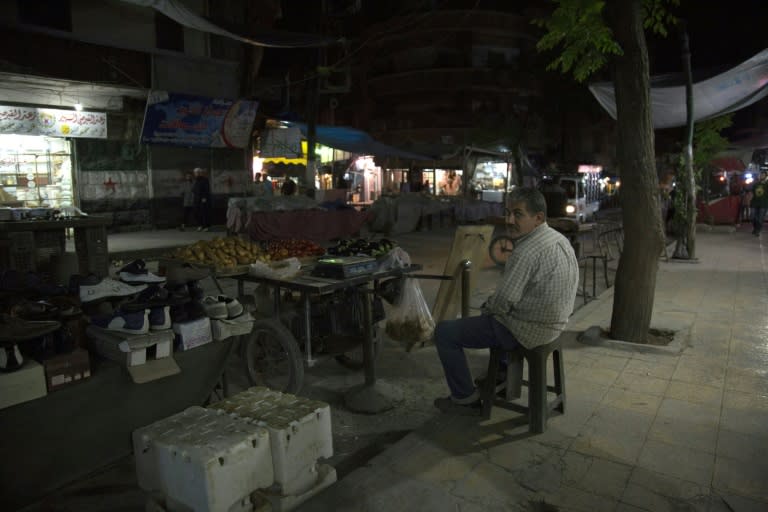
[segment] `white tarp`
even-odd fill
[[[768,50],[764,50],[733,69],[703,81],[693,84],[694,114],[694,121],[712,118],[738,110],[754,103],[768,95]],[[686,109],[685,86],[664,87],[660,85],[664,78],[655,79],[651,78],[651,97],[653,122],[654,128],[668,128],[686,125]],[[588,87],[598,101],[613,118],[617,118],[614,87],[612,83],[595,83]]]
[[[121,0],[121,1],[142,7],[152,8],[160,12],[183,26],[233,39],[245,43],[257,46],[284,48],[295,48],[319,46],[324,46],[333,42],[330,38],[309,34],[300,34],[262,29],[259,35],[247,38],[228,31],[212,23],[189,9],[176,0]]]

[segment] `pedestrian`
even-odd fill
[[[274,193],[273,184],[271,180],[266,172],[262,172],[261,176],[262,180],[261,187],[262,185],[262,191],[265,196],[273,196]]]
[[[210,183],[204,169],[198,167],[194,169],[193,199],[194,207],[198,223],[197,231],[209,231],[210,225],[210,218],[211,196]]]
[[[752,234],[758,237],[761,233],[765,217],[768,210],[768,173],[763,172],[758,183],[756,183],[752,190],[753,196],[750,205],[753,211],[753,229]]]
[[[295,182],[290,178],[286,178],[286,179],[281,187],[281,195],[286,196],[291,196],[295,194],[297,186]]]
[[[434,337],[437,350],[451,394],[447,397],[435,399],[434,405],[443,412],[471,415],[481,415],[480,392],[473,382],[464,352],[465,348],[476,349],[502,347],[509,350],[521,346],[530,349],[554,341],[564,329],[574,307],[579,275],[578,262],[570,242],[560,233],[548,226],[546,219],[546,203],[542,193],[533,188],[521,187],[513,190],[507,199],[509,228],[515,243],[497,288],[482,306],[480,315],[443,321],[436,326]],[[504,367],[499,373],[507,373]]]
[[[194,212],[194,192],[193,194],[194,177],[191,172],[186,172],[184,181],[181,186],[181,193],[183,210],[182,221],[179,230],[184,231],[186,227],[192,223]]]

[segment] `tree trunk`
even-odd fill
[[[612,0],[608,5],[608,17],[615,36],[625,55],[615,58],[614,79],[617,108],[617,154],[622,185],[621,196],[622,215],[625,237],[624,249],[617,269],[611,327],[611,338],[634,342],[645,342],[652,316],[658,260],[664,241],[659,201],[659,187],[654,155],[654,135],[651,114],[648,55],[643,27],[642,0]]]
[[[681,34],[683,69],[686,81],[686,107],[687,111],[686,122],[686,136],[683,154],[684,158],[684,170],[681,182],[684,195],[684,211],[683,216],[685,223],[677,241],[674,257],[678,258],[695,259],[695,240],[697,211],[696,204],[696,181],[693,166],[694,109],[692,85],[692,77],[690,61],[689,39],[684,26]]]

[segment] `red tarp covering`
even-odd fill
[[[726,224],[736,224],[741,198],[737,195],[730,195],[725,197],[710,201],[709,203],[699,202],[697,222],[703,223]]]
[[[289,239],[309,240],[320,243],[336,238],[347,238],[358,232],[367,220],[369,215],[368,211],[361,212],[350,209],[342,210],[300,210],[261,212],[250,212],[247,226],[247,230],[252,240],[266,240]]]
[[[711,161],[712,165],[722,170],[727,171],[743,171],[747,168],[742,161],[738,158],[732,157],[723,157],[721,158],[716,158]]]

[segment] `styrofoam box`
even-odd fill
[[[171,344],[173,340],[173,333],[169,330],[152,331],[145,334],[131,334],[112,331],[98,327],[90,324],[86,329],[86,335],[98,354],[110,359],[131,366],[144,365],[147,361],[148,348],[155,346],[154,359],[159,359],[171,356]]]
[[[210,319],[206,316],[198,319],[181,323],[173,323],[172,328],[175,333],[179,336],[181,342],[180,346],[181,350],[187,350],[204,345],[213,341]]]
[[[158,491],[173,501],[184,505],[196,512],[226,512],[245,500],[253,490],[271,485],[274,481],[270,442],[267,430],[254,423],[216,410],[192,407],[187,410],[134,431],[133,436],[133,446],[139,486],[146,491]]]
[[[330,408],[328,404],[276,391],[263,387],[252,387],[227,399],[211,404],[210,408],[223,410],[241,417],[250,419],[269,430],[274,468],[275,481],[283,495],[302,495],[318,483],[318,459],[331,457],[333,453]]]
[[[4,373],[0,373],[0,409],[46,396],[47,392],[46,380],[43,366],[33,360],[28,359],[23,363],[22,367],[15,371]]]
[[[214,340],[221,341],[230,337],[242,335],[250,333],[253,327],[253,318],[249,313],[245,313],[240,317],[231,320],[219,319],[211,319],[211,327],[212,335]]]

